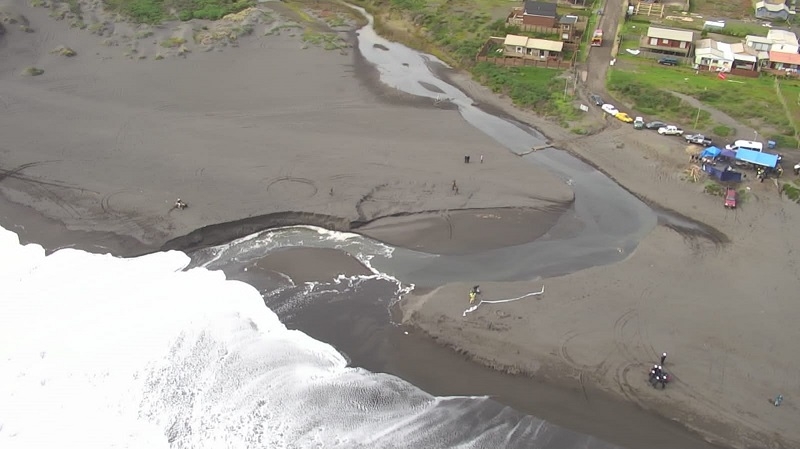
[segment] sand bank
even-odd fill
[[[353,73],[370,77],[370,68],[353,63],[353,55],[304,46],[299,37],[285,34],[239,40],[237,48],[199,53],[164,59],[129,60],[120,47],[103,47],[97,37],[49,18],[45,10],[14,4],[42,34],[11,30],[2,38],[8,42],[0,59],[1,95],[7,113],[0,126],[5,151],[0,156],[2,168],[12,172],[0,185],[7,199],[30,206],[74,230],[104,231],[133,236],[152,247],[208,225],[281,212],[315,213],[361,223],[399,213],[506,207],[544,209],[573,200],[569,187],[541,169],[519,165],[517,158],[465,122],[454,112],[429,105],[413,109],[392,104],[393,96],[376,97]],[[67,45],[78,53],[71,58],[49,53],[50,46]],[[18,71],[27,66],[41,67],[44,75],[23,78]],[[170,210],[177,196],[191,205],[184,211]],[[253,32],[254,36],[264,35],[272,24],[261,24]],[[463,163],[464,154],[476,161],[482,153],[486,163]],[[458,183],[458,193],[451,189],[454,180]]]

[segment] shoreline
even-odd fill
[[[726,332],[727,323],[749,323],[726,308],[743,310],[755,316],[761,316],[755,307],[743,299],[751,297],[760,297],[760,292],[743,284],[749,272],[740,260],[743,256],[753,252],[774,253],[793,252],[794,246],[783,248],[774,241],[782,239],[782,228],[769,221],[773,216],[772,208],[781,204],[765,194],[744,204],[744,211],[734,216],[735,222],[726,214],[717,213],[721,208],[715,199],[699,192],[699,187],[677,180],[676,161],[683,156],[674,156],[676,145],[663,149],[648,141],[647,134],[625,135],[628,131],[613,125],[596,138],[591,147],[582,145],[588,143],[586,138],[565,135],[566,131],[554,129],[556,125],[540,118],[532,120],[529,113],[522,113],[518,110],[516,115],[509,113],[514,120],[530,123],[546,136],[553,138],[554,145],[576,156],[602,172],[619,185],[648,204],[652,204],[652,198],[659,198],[663,209],[675,211],[695,225],[701,224],[700,235],[707,234],[713,237],[707,241],[689,232],[679,235],[672,235],[667,226],[660,226],[643,240],[647,243],[645,250],[638,249],[624,261],[610,266],[587,270],[560,278],[548,279],[548,297],[541,300],[547,301],[554,290],[550,283],[555,283],[558,297],[570,298],[563,307],[551,306],[550,302],[538,302],[534,304],[548,306],[543,310],[515,309],[523,316],[533,316],[538,326],[548,328],[541,320],[551,320],[553,336],[537,333],[531,334],[517,326],[510,326],[508,330],[486,329],[486,320],[495,320],[484,316],[483,329],[466,320],[471,327],[451,328],[449,338],[457,338],[465,352],[490,355],[507,350],[508,345],[523,342],[536,342],[539,346],[537,352],[529,353],[526,357],[546,360],[552,352],[559,353],[560,339],[574,338],[582,343],[568,355],[576,363],[570,368],[575,382],[582,386],[586,383],[605,389],[625,401],[640,403],[646,400],[656,404],[651,411],[675,419],[702,421],[704,415],[711,421],[733,422],[743,427],[756,427],[766,432],[771,426],[778,426],[774,433],[789,433],[786,421],[797,412],[789,402],[779,410],[784,413],[777,424],[770,424],[774,417],[765,415],[769,410],[751,411],[742,404],[754,404],[773,393],[768,385],[770,378],[752,372],[745,362],[746,356],[755,357],[758,341],[752,344]],[[36,217],[31,219],[25,231],[28,235],[41,234],[57,246],[59,239],[49,233],[67,234],[78,241],[77,248],[84,244],[95,249],[136,253],[137,244],[156,252],[155,245],[164,249],[195,248],[208,245],[209,241],[223,243],[229,235],[245,236],[266,228],[258,228],[275,219],[283,226],[307,224],[316,225],[322,224],[349,232],[353,223],[373,223],[384,215],[402,221],[410,215],[430,213],[419,203],[389,205],[404,192],[425,190],[434,181],[439,184],[436,197],[425,204],[437,204],[441,208],[430,208],[429,211],[450,210],[475,211],[497,209],[497,205],[516,197],[519,202],[522,195],[514,191],[509,184],[497,184],[486,190],[495,198],[484,198],[481,202],[486,207],[470,207],[459,209],[451,206],[464,203],[462,199],[449,197],[444,193],[451,178],[427,173],[410,183],[399,184],[383,192],[386,196],[378,206],[360,210],[352,204],[370,204],[363,198],[374,197],[374,186],[366,184],[350,191],[341,192],[342,187],[333,181],[316,181],[323,192],[332,185],[340,205],[331,207],[332,199],[306,197],[308,189],[300,184],[309,185],[304,181],[313,178],[291,173],[296,167],[280,170],[277,176],[301,180],[296,182],[281,182],[268,207],[277,210],[300,201],[310,212],[271,212],[250,216],[241,211],[251,213],[254,208],[266,209],[263,203],[250,203],[251,209],[226,206],[222,200],[257,197],[270,189],[247,191],[236,190],[240,185],[232,184],[218,194],[206,187],[204,195],[209,197],[208,207],[196,207],[197,201],[182,194],[190,203],[189,214],[168,218],[174,222],[165,223],[163,217],[160,223],[140,225],[141,219],[128,221],[122,220],[110,227],[113,231],[85,233],[79,229],[92,229],[91,221],[99,225],[117,219],[113,216],[93,215],[87,226],[72,218],[72,224],[63,225],[48,217],[40,230],[35,229]],[[596,378],[586,374],[592,372],[595,354],[587,348],[604,351],[616,344],[606,330],[594,323],[607,320],[609,311],[622,310],[633,307],[642,310],[642,303],[654,316],[669,316],[668,321],[678,322],[671,329],[655,318],[639,326],[649,330],[648,339],[660,340],[685,358],[688,366],[681,367],[680,382],[674,389],[670,385],[667,398],[652,396],[627,396],[634,392],[643,394],[635,388],[620,386],[616,390],[610,382],[615,381],[600,375]],[[787,280],[785,270],[780,269],[778,261],[771,261],[772,276],[767,278],[769,285],[776,284],[775,299],[765,307],[773,324],[766,327],[762,324],[753,332],[768,335],[770,327],[784,328],[783,321],[787,319],[787,326],[795,311],[777,299],[790,295],[791,282]],[[715,301],[725,300],[735,305],[715,302],[717,310],[700,309],[683,299],[674,307],[687,307],[686,313],[660,309],[659,304],[674,304],[675,289],[688,297],[720,295]],[[120,205],[128,207],[141,217],[160,214],[160,210],[150,207],[151,202],[160,201],[160,197],[149,194],[139,198],[133,194],[116,197]],[[734,368],[728,367],[729,389],[717,391],[714,380],[720,373],[709,368],[707,377],[703,377],[704,360],[735,360]],[[480,94],[480,88],[462,79],[462,84],[454,83],[470,95],[475,102],[491,104],[503,111],[517,109],[508,106],[507,101]],[[708,290],[705,279],[719,272],[734,273],[742,280],[725,289]],[[797,372],[796,362],[775,362],[775,354],[790,346],[783,338],[777,349],[772,349],[761,359],[780,367],[780,373]],[[172,184],[166,184],[167,197],[178,189],[195,179],[179,174],[184,160],[179,158],[172,167],[182,178]],[[457,142],[448,152],[447,158],[432,163],[457,173],[462,169],[455,170],[445,161],[458,160],[463,152]],[[596,343],[583,341],[586,337],[565,335],[565,330],[582,330],[581,325],[597,333]],[[157,242],[165,235],[178,235],[162,245],[144,243],[132,236],[150,234],[152,242]],[[505,161],[502,170],[513,170],[515,156],[507,157],[497,153],[490,153],[491,160],[501,159]],[[407,107],[406,101],[385,90],[382,101],[390,103],[397,100],[393,107]],[[497,285],[498,291],[510,291],[516,288],[526,291],[528,287],[538,283]],[[453,290],[459,308],[464,286],[449,283],[441,288]],[[424,120],[443,119],[441,115],[429,115],[417,121],[404,122],[406,127],[423,126]],[[602,298],[601,305],[592,306],[587,300],[587,296],[605,294],[613,298]],[[444,127],[452,127],[451,135],[456,136],[465,132],[451,118]],[[449,315],[441,311],[424,309],[425,320]],[[784,214],[783,223],[789,223],[792,218],[797,217],[797,211],[781,209]],[[647,270],[662,259],[686,266],[658,265],[660,270]],[[564,191],[554,192],[552,204],[564,204]],[[715,347],[726,348],[718,351],[703,351],[698,345],[710,342]],[[488,141],[484,139],[468,151],[480,151],[489,146]],[[373,159],[374,166],[388,165],[388,155]],[[695,336],[697,345],[678,338],[683,333]],[[63,176],[79,178],[81,171],[71,168]],[[718,341],[724,337],[736,341],[736,345],[726,347]],[[243,178],[242,182],[260,182],[262,174]],[[774,239],[753,232],[754,227],[774,234]],[[605,279],[618,279],[631,285],[623,288]],[[222,223],[219,217],[241,216],[245,218]],[[721,431],[735,440],[740,432],[726,429]],[[758,386],[751,391],[746,379],[757,379]],[[719,398],[697,394],[704,389],[714,392]],[[441,135],[431,133],[428,143],[441,140]],[[43,178],[60,176],[44,171],[36,174]],[[486,348],[476,344],[476,338],[492,343]],[[695,323],[691,314],[707,319],[706,323]],[[229,159],[251,157],[255,154],[239,153]],[[741,416],[750,412],[759,416],[743,421]],[[416,212],[404,212],[399,209],[410,204]],[[380,136],[387,131],[388,127],[370,131]],[[164,179],[171,174],[168,170],[153,177]],[[490,175],[483,174],[485,180],[490,180],[502,175],[495,173]],[[531,183],[525,188],[535,189],[544,183]],[[421,108],[431,113],[440,108],[426,106]],[[327,65],[332,58],[317,54]],[[651,354],[637,354],[633,359],[644,359]],[[474,132],[460,142],[478,138]],[[223,180],[229,173],[221,172],[214,175]],[[16,216],[16,212],[6,213],[5,206],[0,205],[0,212]],[[319,221],[318,223],[298,223],[299,219]],[[495,285],[481,286],[487,292],[491,292]],[[91,243],[95,238],[106,244],[98,248],[97,243]],[[329,214],[317,214],[311,210],[337,212]],[[610,366],[617,367],[631,362],[626,360]],[[735,410],[720,416],[720,409]],[[605,325],[611,326],[617,316],[613,316]],[[377,109],[371,109],[366,112],[370,118]],[[690,326],[684,328],[679,324],[688,320]],[[134,121],[134,126],[142,126],[148,123]],[[441,344],[445,337],[431,338]],[[776,315],[776,310],[784,310],[784,316]],[[191,133],[199,130],[187,128],[182,130]],[[640,295],[645,299],[634,300],[633,295]],[[631,301],[616,301],[613,297],[619,297]],[[347,196],[346,200],[338,199],[339,194]],[[42,215],[32,207],[29,212]],[[353,153],[353,157],[364,157],[363,154]],[[737,393],[744,386],[749,391]],[[399,120],[400,114],[388,118]],[[553,382],[558,380],[557,374],[553,374]],[[689,219],[689,215],[698,216],[698,219]],[[173,119],[177,116],[165,116],[165,119]],[[198,186],[198,198],[203,197]],[[462,307],[454,311],[459,316]],[[676,402],[671,404],[664,405],[667,400]],[[287,110],[295,105],[288,102]],[[360,78],[359,83],[370,83]],[[400,168],[383,173],[404,170]],[[242,139],[245,145],[249,144],[247,139]],[[70,197],[63,201],[69,205]],[[737,348],[741,349],[741,353],[735,354]],[[522,176],[522,170],[514,174]],[[392,138],[401,138],[401,133]],[[679,228],[685,231],[692,227]],[[735,294],[738,288],[742,294]],[[385,153],[391,156],[392,150]],[[146,229],[142,234],[140,227]],[[211,126],[217,123],[207,122]],[[723,371],[727,365],[723,362]],[[550,183],[558,182],[548,179]]]

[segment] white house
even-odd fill
[[[774,51],[781,53],[790,53],[797,54],[800,49],[797,36],[792,32],[784,30],[769,30],[767,37],[759,36],[747,35],[745,41],[746,45],[754,49],[757,53],[758,60],[764,63],[769,59],[769,52]]]
[[[757,57],[757,52],[752,48],[748,47],[742,43],[729,44],[711,39],[704,39],[697,41],[695,48],[695,64],[705,67],[712,71],[717,71],[728,72],[735,68],[737,69],[754,71],[758,70]]]

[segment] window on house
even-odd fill
[[[524,54],[526,48],[518,46],[517,48],[516,46],[516,53]]]
[[[654,38],[651,38],[650,41],[650,45],[652,45],[654,46],[658,44],[658,39]]]
[[[680,45],[679,47],[683,49],[684,48],[686,48],[687,44],[687,42],[683,41],[679,43],[681,44]]]
[[[662,39],[661,42],[663,45],[667,45],[669,44],[669,40],[667,39]]]

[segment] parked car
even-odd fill
[[[683,135],[683,130],[673,125],[668,125],[666,126],[658,129],[658,133],[662,135],[679,135],[677,136]]]
[[[589,96],[591,100],[596,106],[603,106],[605,103],[602,98],[599,95],[593,94]]]
[[[666,57],[665,57],[658,60],[658,63],[662,65],[672,66],[676,66],[680,63],[679,62],[676,58]]]
[[[660,128],[665,127],[668,125],[666,123],[659,121],[653,121],[646,124],[645,123],[645,128],[652,130],[657,130]]]
[[[623,112],[618,112],[615,116],[617,119],[625,123],[630,123],[634,121],[634,119],[630,117],[627,113]]]
[[[700,145],[707,147],[713,144],[712,140],[708,138],[701,134],[695,134],[693,135],[688,135],[684,136],[687,142],[688,143]]]
[[[737,207],[737,193],[734,188],[728,187],[725,192],[724,203],[725,208],[734,209]]]
[[[633,127],[638,130],[643,129],[645,125],[644,119],[641,117],[636,117],[633,122]]]
[[[616,116],[620,111],[616,109],[614,105],[606,103],[601,106],[601,109],[605,112],[613,116]]]

